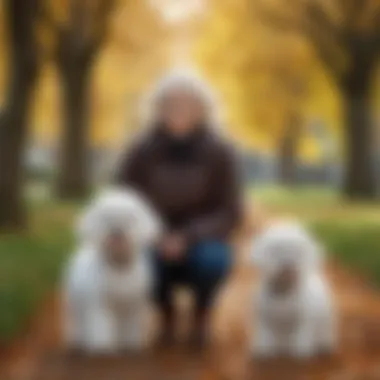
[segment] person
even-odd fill
[[[241,212],[241,187],[236,153],[232,147],[226,142],[216,124],[214,100],[207,86],[197,78],[190,75],[172,74],[160,81],[152,95],[150,126],[138,141],[134,142],[123,158],[117,174],[117,184],[132,186],[143,193],[156,209],[166,224],[167,230],[154,253],[154,261],[157,280],[155,298],[163,320],[163,326],[160,341],[163,345],[174,341],[174,329],[176,312],[173,300],[173,290],[178,285],[185,285],[195,293],[195,304],[190,341],[199,348],[207,342],[207,330],[211,307],[219,286],[228,274],[232,264],[232,251],[229,245],[229,238],[233,230],[239,224]]]

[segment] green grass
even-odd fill
[[[257,188],[252,190],[253,196],[275,213],[295,216],[306,222],[325,245],[328,252],[339,260],[373,281],[376,285],[380,287],[380,203],[350,203],[343,200],[337,193],[330,189],[314,187],[302,187],[293,189],[277,188]]]
[[[23,330],[32,314],[33,315],[39,304],[57,283],[66,256],[70,251],[72,244],[72,220],[76,209],[76,205],[59,205],[51,203],[35,203],[31,208],[30,228],[27,233],[19,235],[1,235],[0,240],[0,341],[5,343]]]

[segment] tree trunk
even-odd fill
[[[377,189],[374,160],[374,127],[371,112],[371,103],[370,98],[373,75],[372,65],[365,67],[358,65],[358,68],[352,71],[344,88],[344,106],[346,133],[346,170],[344,184],[344,192],[348,197],[358,199],[372,199],[376,197]]]
[[[5,104],[1,114],[0,125],[0,229],[5,230],[22,228],[27,220],[23,198],[24,177],[23,172],[23,156],[27,135],[27,124],[32,94],[37,76],[38,59],[36,50],[36,42],[34,38],[34,19],[37,2],[26,2],[22,0],[9,0],[6,5],[8,28],[10,42],[9,63],[10,72]]]
[[[62,65],[60,70],[62,85],[62,98],[64,114],[64,119],[63,136],[60,149],[60,163],[58,171],[57,189],[56,190],[58,196],[62,199],[79,199],[87,196],[90,190],[90,171],[88,166],[89,150],[88,106],[89,100],[89,81],[91,70],[91,64],[79,64],[70,66]]]
[[[288,119],[286,127],[283,135],[279,142],[278,160],[279,168],[279,179],[281,184],[286,185],[293,185],[297,180],[296,176],[297,162],[297,152],[301,129],[300,121],[300,117],[294,114]]]
[[[56,194],[62,199],[72,200],[82,198],[88,195],[91,187],[90,183],[89,152],[90,141],[89,136],[89,117],[90,81],[94,61],[106,34],[106,24],[114,3],[112,0],[103,0],[94,3],[87,1],[70,1],[68,22],[66,27],[58,29],[58,39],[56,55],[56,60],[61,80],[62,98],[64,117],[63,135],[60,152],[60,161],[56,186]],[[88,27],[94,22],[93,28]]]

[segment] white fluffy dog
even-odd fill
[[[149,301],[152,279],[148,257],[149,248],[160,233],[161,225],[155,213],[137,193],[131,190],[110,189],[94,199],[79,220],[79,247],[70,261],[65,278],[64,288],[65,336],[68,347],[90,353],[111,353],[121,349],[142,349],[145,342],[144,322]]]
[[[272,357],[280,354],[290,355],[297,358],[309,358],[321,353],[332,352],[336,344],[336,336],[335,315],[328,285],[322,273],[322,253],[319,246],[299,224],[290,222],[279,222],[272,225],[259,236],[254,244],[252,256],[254,263],[258,266],[261,277],[256,298],[257,327],[253,345],[254,354],[260,357]]]

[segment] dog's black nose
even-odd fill
[[[273,292],[277,294],[284,294],[289,292],[295,287],[298,278],[297,271],[293,266],[287,266],[282,268],[273,279],[271,286]]]

